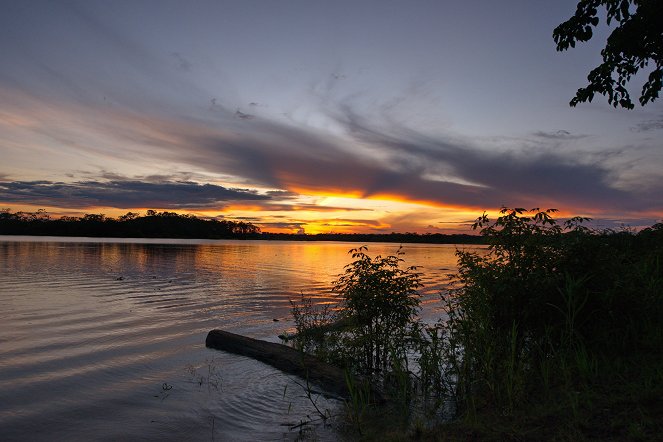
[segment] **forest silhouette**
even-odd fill
[[[0,235],[66,236],[71,237],[154,238],[278,240],[289,241],[340,241],[368,243],[373,242],[456,244],[482,244],[482,239],[479,235],[430,233],[420,234],[410,232],[400,233],[339,233],[297,234],[264,232],[257,226],[249,222],[200,218],[190,214],[181,214],[165,211],[148,210],[144,216],[133,212],[115,218],[100,214],[86,214],[80,217],[65,216],[53,219],[43,208],[33,212],[12,212],[8,209],[3,209],[0,213]]]

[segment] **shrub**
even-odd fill
[[[405,358],[405,346],[410,327],[414,322],[419,306],[419,296],[416,290],[421,286],[420,277],[415,267],[400,268],[402,253],[399,248],[397,255],[372,258],[365,253],[366,247],[350,250],[355,260],[347,266],[345,272],[334,284],[334,290],[342,299],[340,305],[341,313],[350,320],[351,325],[346,343],[354,352],[353,362],[369,372],[383,370],[391,366],[396,360],[401,361]]]
[[[490,246],[487,254],[459,251],[458,288],[446,296],[449,319],[446,325],[446,360],[449,365],[445,375],[454,380],[458,401],[466,407],[490,404],[508,409],[540,393],[541,389],[556,383],[574,390],[616,376],[616,370],[632,369],[636,365],[628,358],[628,354],[652,354],[644,348],[662,348],[660,319],[663,311],[660,228],[647,229],[639,234],[628,231],[593,231],[583,226],[584,218],[573,218],[560,226],[552,217],[553,210],[546,211],[503,208],[498,218],[493,222],[484,214],[475,224]]]
[[[333,312],[313,307],[309,298],[304,297],[298,302],[292,302],[297,332],[296,344],[302,348],[312,350],[326,359],[350,368],[356,372],[373,374],[406,364],[406,355],[411,333],[415,329],[416,317],[419,306],[419,296],[416,290],[421,286],[420,276],[415,267],[400,268],[402,252],[387,257],[377,256],[373,258],[366,254],[367,247],[349,250],[354,261],[346,266],[345,271],[334,283],[333,290],[340,299]]]

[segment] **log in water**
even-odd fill
[[[322,388],[326,391],[344,398],[350,398],[350,392],[346,380],[345,370],[326,363],[315,357],[285,345],[258,340],[221,330],[213,330],[208,333],[206,340],[206,346],[212,348],[250,357],[274,367],[286,373],[298,376],[305,380]],[[373,401],[383,402],[384,398],[380,391],[373,389],[371,393]]]

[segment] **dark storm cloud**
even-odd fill
[[[241,189],[231,189],[216,185],[187,182],[149,182],[125,180],[101,182],[97,181],[82,181],[71,183],[44,181],[24,181],[0,182],[0,200],[6,203],[20,203],[58,207],[81,208],[96,206],[122,208],[137,208],[152,207],[170,209],[219,208],[230,201],[264,201],[270,197]]]

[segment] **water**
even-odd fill
[[[247,358],[205,348],[206,333],[215,327],[278,343],[277,334],[293,329],[288,301],[303,292],[322,302],[332,301],[331,283],[352,258],[346,252],[357,244],[284,242],[0,237],[0,439],[5,440],[295,440],[303,429],[319,440],[338,439],[340,423],[315,423],[292,429],[298,423],[315,417],[314,408],[304,396],[301,380]],[[405,264],[423,266],[423,318],[433,320],[440,316],[439,292],[456,266],[455,245],[405,245]],[[338,416],[343,403],[320,394],[317,406]],[[393,244],[370,244],[369,254],[394,254],[399,247]]]

